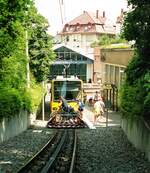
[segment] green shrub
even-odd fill
[[[139,84],[130,85],[126,82],[121,90],[121,97],[120,101],[121,107],[121,111],[123,115],[123,116],[130,117],[130,118],[133,117],[137,117],[141,116],[141,115],[143,111],[143,105],[144,99],[142,91],[139,87]]]
[[[27,91],[20,91],[21,96],[22,100],[22,109],[24,109],[30,112],[32,110],[31,103],[31,96],[29,92]]]
[[[30,111],[31,109],[31,99],[29,95],[30,94],[25,91],[21,91],[14,88],[2,87],[0,87],[0,118],[5,117],[11,117],[17,114],[18,114],[18,112],[22,109],[26,109],[24,110]]]
[[[148,119],[150,119],[149,115],[150,117],[150,72],[149,72],[145,74],[147,75],[144,76],[144,86],[143,86],[146,92],[144,102],[144,113],[143,113],[145,118]]]
[[[12,88],[0,88],[0,118],[5,117],[12,117],[17,114],[22,109],[26,110],[30,112],[35,112],[38,108],[41,102],[42,98],[42,89],[41,85],[34,85],[34,87],[30,88],[29,91],[21,90],[22,91]]]
[[[41,102],[42,98],[42,85],[40,84],[36,85],[38,84],[32,84],[32,85],[28,92],[29,92],[29,93],[31,97],[31,112],[35,112],[38,108]]]

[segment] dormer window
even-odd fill
[[[85,26],[84,29],[86,32],[88,30],[88,26]]]
[[[89,21],[88,25],[88,29],[91,29],[92,27],[92,25]]]
[[[70,31],[73,31],[74,28],[72,27],[70,27]]]
[[[65,26],[65,31],[68,32],[69,30],[69,25],[67,23]]]
[[[79,30],[80,28],[80,24],[78,22],[76,25],[76,30]]]
[[[67,31],[69,31],[69,27],[67,25],[66,30]]]
[[[88,25],[88,29],[91,29],[93,27],[90,25]]]
[[[75,27],[77,28],[78,31],[80,28],[80,26]]]

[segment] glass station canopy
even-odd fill
[[[54,50],[56,54],[56,59],[52,65],[50,67],[50,79],[52,79],[56,77],[58,75],[63,75],[64,73],[64,69],[67,68],[67,75],[73,75],[77,76],[84,81],[86,81],[87,68],[87,64],[92,64],[93,62],[94,61],[85,56],[72,50],[73,49],[68,49],[67,47],[63,46]]]

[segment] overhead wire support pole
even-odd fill
[[[26,51],[27,63],[26,67],[27,73],[27,88],[30,88],[30,75],[29,62],[29,52],[28,48],[29,50],[28,45],[28,31],[27,30],[25,31],[26,35]]]
[[[30,88],[30,73],[29,60],[29,53],[28,40],[28,32],[27,27],[26,25],[25,35],[26,49],[26,54],[27,62],[26,66],[27,74],[27,80],[26,78],[27,82],[27,88]],[[26,11],[26,15],[28,15],[28,11]]]
[[[61,17],[62,27],[64,22],[63,21],[63,14],[62,10],[63,0],[61,4],[61,0],[59,0],[59,4]]]

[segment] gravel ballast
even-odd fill
[[[120,127],[112,127],[104,128],[100,127],[102,128],[98,128],[95,130],[77,130],[78,141],[77,168],[76,172],[79,173],[133,173],[149,173],[150,171],[150,162],[148,162],[147,158],[146,160],[144,154],[133,147]]]
[[[37,152],[46,144],[49,138],[54,134],[54,130],[51,130],[47,128],[39,127],[37,127],[33,129],[29,129],[18,135],[0,144],[0,173],[16,173],[17,169],[18,169],[25,163]]]
[[[112,127],[104,128],[100,127],[94,130],[86,129],[80,129],[76,130],[78,138],[77,149],[77,168],[75,173],[149,173],[150,167],[150,162],[148,162],[143,153],[134,148],[130,142],[128,141],[126,136],[120,127]],[[0,144],[0,173],[16,173],[16,169],[17,170],[38,151],[45,145],[49,138],[51,138],[56,130],[41,127],[37,127],[33,129],[29,129],[25,131],[19,135],[4,142]]]

